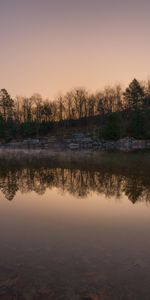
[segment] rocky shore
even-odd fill
[[[0,150],[35,150],[35,149],[40,150],[44,149],[50,151],[65,151],[69,150],[74,151],[88,151],[92,152],[99,151],[107,151],[112,150],[123,151],[128,152],[138,150],[150,150],[150,140],[139,140],[132,138],[127,137],[122,139],[116,140],[102,140],[95,138],[88,137],[81,134],[76,135],[71,138],[66,138],[60,139],[54,137],[48,138],[34,139],[30,139],[19,141],[15,141],[7,143],[0,143]]]

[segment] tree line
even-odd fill
[[[128,198],[128,199],[134,203],[138,201],[142,201],[149,202],[150,191],[149,186],[145,184],[144,180],[141,181],[141,176],[137,177],[136,175],[132,176],[129,173],[127,177],[122,174],[117,174],[104,172],[104,170],[98,171],[100,172],[75,169],[67,169],[57,168],[53,169],[47,168],[27,168],[15,169],[16,170],[9,169],[9,172],[6,168],[0,170],[0,190],[4,194],[6,199],[10,201],[14,198],[17,192],[26,193],[33,191],[40,195],[43,195],[47,189],[51,189],[54,187],[61,190],[64,194],[66,192],[80,198],[86,198],[91,192],[100,194],[104,194],[108,198],[115,197],[116,199],[120,199],[124,193]]]
[[[100,126],[105,128],[104,137],[110,134],[110,137],[115,137],[113,130],[119,134],[119,129],[124,135],[122,127],[118,124],[121,124],[120,119],[121,116],[127,120],[131,118],[135,119],[136,126],[142,122],[141,111],[145,111],[147,115],[144,126],[147,126],[150,106],[150,81],[142,83],[134,79],[124,91],[120,85],[113,87],[108,86],[104,88],[104,90],[93,93],[88,92],[85,88],[74,89],[68,92],[64,95],[60,95],[53,100],[43,99],[41,95],[36,93],[29,97],[16,96],[14,100],[9,94],[6,89],[0,89],[0,138],[7,140],[18,137],[24,137],[37,136],[40,134],[44,134],[50,131],[54,126],[54,124],[66,124],[71,127],[72,121],[89,120],[92,118],[98,118],[105,121],[98,124]],[[144,129],[149,133],[149,127]],[[137,127],[137,136],[140,129]]]

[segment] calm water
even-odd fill
[[[70,162],[65,160],[39,159],[0,159],[0,299],[17,299],[28,300],[32,299],[95,300],[150,300],[150,154],[144,154],[112,154],[102,155],[94,159],[90,157],[85,159],[75,159]]]

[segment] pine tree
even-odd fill
[[[142,103],[144,98],[144,90],[142,86],[140,84],[135,78],[130,84],[128,88],[125,90],[124,95],[125,100],[127,103],[127,107],[130,108],[136,108],[140,106],[141,106]]]
[[[13,110],[14,102],[11,98],[6,89],[1,89],[0,92],[0,103],[1,113],[4,120],[7,121],[7,120],[12,118]]]

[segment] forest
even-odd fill
[[[150,191],[149,184],[150,180],[149,176],[149,167],[150,163],[148,153],[142,160],[140,153],[135,156],[118,155],[114,156],[113,154],[108,157],[107,155],[103,155],[103,163],[99,163],[98,160],[92,160],[91,165],[88,159],[76,160],[75,164],[69,161],[63,160],[59,161],[46,158],[42,159],[32,158],[21,159],[18,155],[16,158],[0,158],[0,163],[1,167],[0,172],[0,191],[4,194],[6,199],[10,201],[13,200],[17,192],[26,193],[33,191],[42,196],[46,191],[51,189],[54,187],[58,189],[65,194],[66,192],[82,199],[87,197],[92,192],[105,195],[108,199],[114,197],[117,199],[121,199],[124,194],[134,203],[138,201],[145,201],[149,206],[150,198]],[[136,163],[138,158],[139,164]]]
[[[47,99],[43,99],[41,95],[36,93],[29,98],[28,97],[16,96],[13,100],[5,88],[0,90],[0,140],[7,142],[14,140],[51,135],[60,134],[61,136],[72,130],[81,131],[85,131],[93,134],[95,133],[99,138],[108,139],[119,139],[127,136],[142,139],[150,139],[150,81],[140,82],[136,79],[133,80],[125,90],[119,85],[112,87],[109,86],[100,91],[93,93],[90,92],[84,88],[79,88],[73,89],[64,95],[59,95],[53,100]]]

